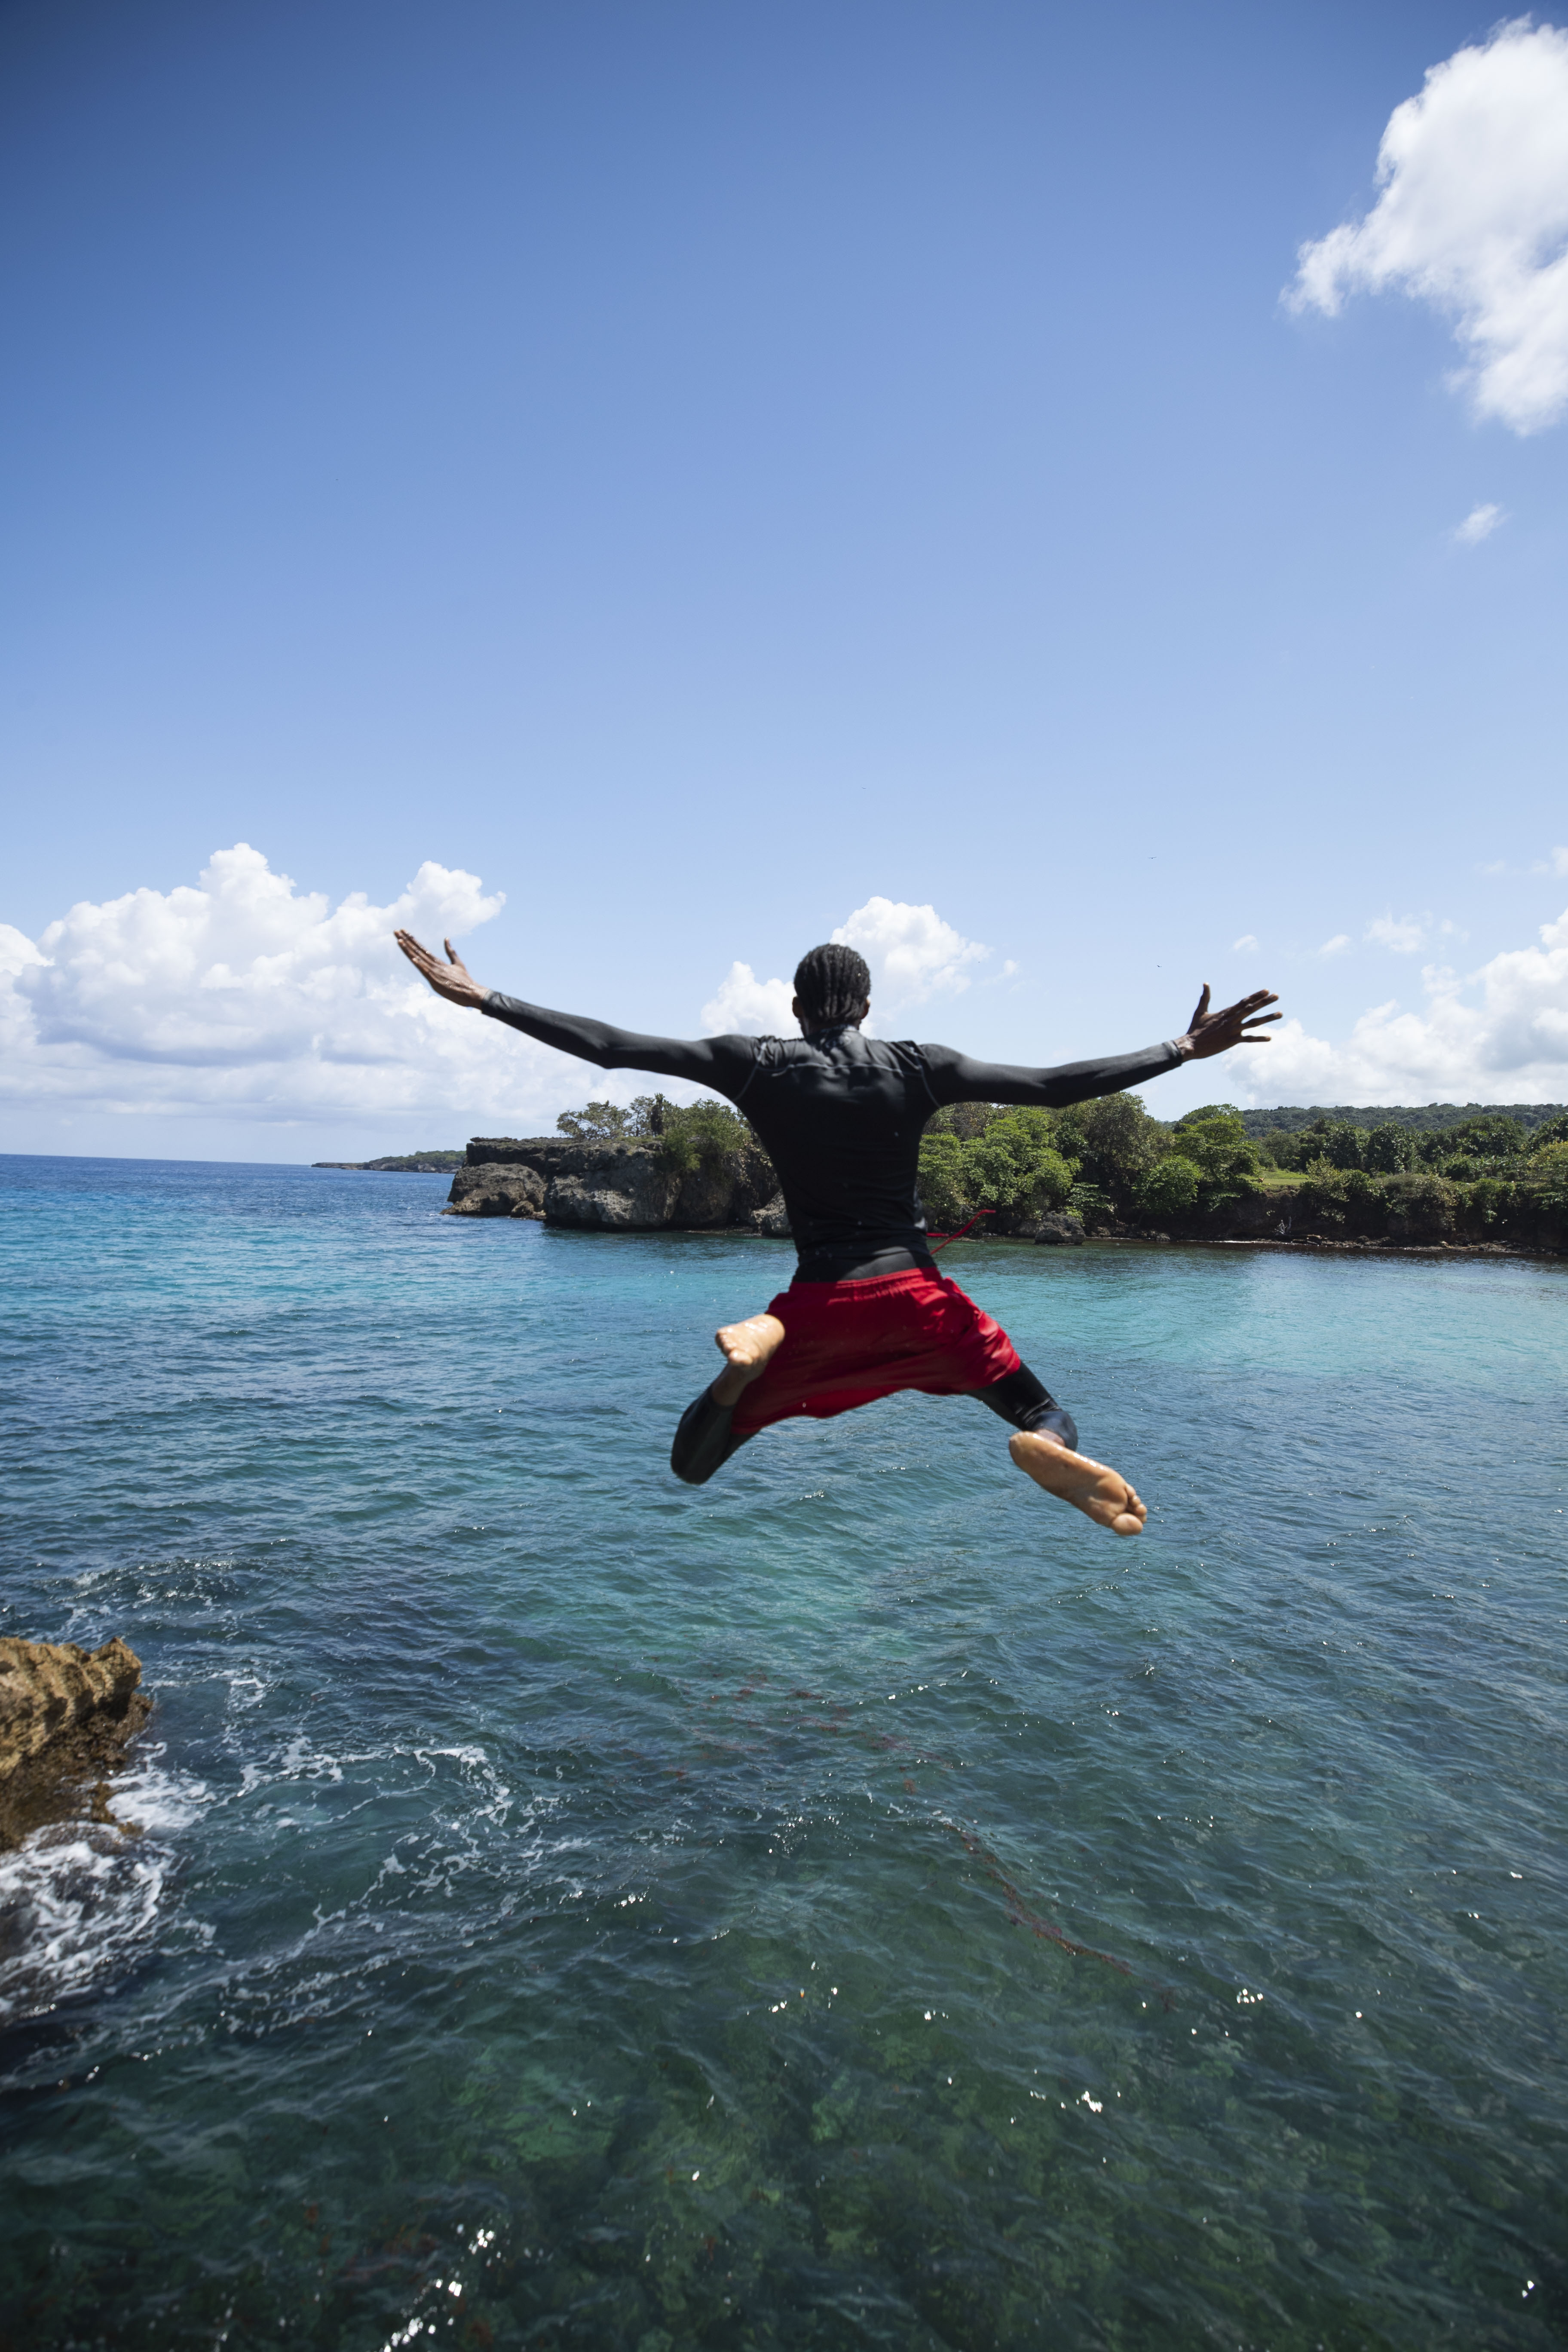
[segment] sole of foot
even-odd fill
[[[719,1404],[734,1403],[745,1387],[761,1375],[786,1335],[781,1320],[765,1312],[716,1331],[715,1341],[726,1360],[726,1369],[713,1384],[712,1392]]]
[[[1012,1461],[1043,1489],[1079,1509],[1096,1523],[1124,1538],[1138,1535],[1146,1521],[1146,1508],[1129,1483],[1117,1472],[1035,1433],[1017,1433],[1008,1441]]]

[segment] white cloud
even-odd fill
[[[1394,999],[1363,1013],[1344,1045],[1334,1045],[1310,1035],[1297,1019],[1281,1023],[1269,1047],[1250,1053],[1234,1078],[1243,1099],[1255,1103],[1338,1102],[1360,1104],[1568,1099],[1568,916],[1542,927],[1540,946],[1500,953],[1463,982],[1445,967],[1429,967],[1423,975],[1428,999],[1424,1013],[1406,1011]]]
[[[831,934],[834,943],[851,945],[864,956],[872,972],[873,999],[887,1012],[922,1002],[934,993],[961,992],[971,984],[967,966],[988,959],[991,950],[964,939],[929,905],[918,906],[874,896]]]
[[[1412,918],[1394,919],[1391,914],[1373,919],[1363,935],[1366,941],[1399,953],[1413,953],[1421,948],[1426,935],[1422,923]]]
[[[971,985],[971,967],[989,958],[991,950],[965,939],[929,905],[918,906],[875,896],[851,913],[830,936],[835,943],[853,946],[864,956],[870,970],[873,1010],[889,1015],[936,994],[960,993]],[[790,1011],[794,985],[779,978],[760,982],[750,965],[737,961],[700,1013],[704,1032],[795,1035],[797,1026]],[[1009,961],[995,978],[1014,977],[1018,967]],[[866,1022],[867,1034],[876,1034],[875,1019]]]
[[[1494,503],[1478,504],[1456,529],[1453,535],[1458,543],[1468,546],[1478,544],[1489,536],[1505,518],[1501,508]]]
[[[1568,875],[1568,845],[1556,845],[1550,854],[1550,861],[1537,861],[1533,866],[1532,871],[1542,874],[1551,873],[1560,877]]]
[[[781,979],[759,981],[749,964],[736,961],[713,996],[701,1009],[700,1021],[702,1034],[791,1035],[797,1028],[790,1010],[794,992],[790,983]]]
[[[1471,363],[1458,380],[1469,387],[1476,410],[1525,435],[1554,422],[1568,402],[1568,32],[1520,18],[1502,26],[1484,46],[1466,47],[1427,72],[1422,91],[1396,107],[1384,132],[1377,163],[1378,199],[1368,215],[1301,247],[1298,277],[1286,297],[1289,308],[1336,314],[1351,291],[1395,288],[1450,316]]]
[[[425,1118],[515,1123],[580,1091],[585,1066],[436,998],[397,953],[390,932],[404,924],[433,943],[490,920],[504,902],[471,875],[427,861],[393,905],[374,907],[358,891],[332,908],[324,894],[303,892],[243,843],[215,855],[196,887],[142,888],[103,904],[79,903],[32,942],[10,926],[0,926],[0,1103],[62,1112],[230,1118],[254,1125]]]
[[[102,904],[81,901],[34,940],[0,923],[0,1110],[34,1149],[36,1138],[124,1132],[145,1149],[151,1122],[176,1119],[224,1148],[302,1125],[384,1137],[383,1150],[412,1125],[449,1134],[538,1131],[563,1103],[593,1095],[625,1100],[646,1081],[607,1074],[435,997],[397,952],[391,931],[404,925],[434,945],[447,933],[456,940],[493,918],[504,903],[473,875],[426,862],[394,903],[377,907],[358,891],[333,907],[324,894],[303,891],[247,844],[216,853],[195,887],[138,889]],[[925,908],[873,898],[837,935],[855,937],[891,1003],[967,985],[968,968],[986,953]],[[705,1026],[793,1033],[789,984],[735,962],[703,1015]]]
[[[36,945],[16,928],[0,922],[0,977],[14,977],[30,966],[43,965],[47,960]]]
[[[1349,934],[1338,934],[1324,941],[1318,950],[1319,956],[1327,957],[1336,956],[1349,950],[1352,943]]]
[[[1249,933],[1237,938],[1233,943],[1233,952],[1241,951],[1245,952],[1257,951],[1259,948],[1259,941],[1256,936]]]

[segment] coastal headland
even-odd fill
[[[952,1231],[974,1218],[974,1236],[1049,1245],[1109,1241],[1568,1255],[1568,1177],[1562,1143],[1514,1150],[1496,1114],[1401,1145],[1387,1143],[1389,1121],[1361,1130],[1329,1114],[1292,1135],[1286,1166],[1224,1105],[1162,1129],[1127,1097],[1058,1114],[996,1112],[983,1105],[948,1128],[933,1121],[921,1150],[921,1188],[933,1230]],[[450,1186],[447,1215],[526,1219],[585,1231],[717,1230],[786,1238],[789,1224],[774,1171],[763,1150],[738,1121],[682,1157],[661,1133],[473,1139]]]
[[[489,1217],[514,1216],[585,1230],[738,1229],[763,1235],[787,1235],[788,1227],[775,1171],[760,1145],[742,1139],[736,1148],[694,1155],[693,1164],[684,1165],[658,1138],[477,1138],[468,1145],[467,1164],[454,1175],[447,1214]]]

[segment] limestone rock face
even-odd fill
[[[0,1639],[0,1780],[37,1756],[49,1745],[98,1716],[133,1727],[147,1712],[149,1703],[137,1692],[142,1667],[134,1653],[118,1636],[92,1654],[74,1643],[36,1643],[7,1636]]]
[[[623,1231],[658,1229],[669,1225],[679,1178],[658,1167],[651,1154],[643,1154],[605,1173],[616,1181],[606,1181],[573,1174],[559,1175],[550,1183],[544,1198],[543,1215],[548,1223],[587,1230]]]
[[[791,1231],[782,1192],[776,1192],[761,1207],[752,1212],[748,1222],[753,1231],[766,1237],[790,1238]]]
[[[737,1222],[732,1206],[736,1191],[736,1174],[733,1161],[703,1162],[679,1178],[669,1223],[679,1227],[714,1227]]]
[[[1082,1219],[1074,1212],[1056,1212],[1046,1214],[1041,1220],[1033,1238],[1037,1244],[1051,1245],[1082,1244],[1086,1239]]]
[[[748,1226],[757,1211],[770,1209],[777,1195],[777,1178],[766,1156],[753,1148],[733,1159],[703,1161],[684,1173],[662,1166],[657,1143],[637,1139],[477,1138],[468,1147],[468,1164],[455,1175],[446,1214],[540,1217],[550,1224],[583,1230],[623,1231]],[[783,1224],[766,1224],[760,1231],[788,1231]]]
[[[1289,1231],[1289,1217],[1277,1198],[1265,1193],[1241,1196],[1212,1213],[1206,1222],[1206,1229],[1216,1237],[1257,1238],[1284,1238]]]
[[[546,1181],[536,1170],[522,1166],[485,1165],[457,1171],[453,1179],[446,1214],[474,1216],[517,1216],[537,1219],[543,1217]]]

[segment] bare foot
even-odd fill
[[[1008,1441],[1012,1460],[1044,1489],[1076,1507],[1099,1524],[1125,1538],[1140,1533],[1146,1519],[1146,1508],[1128,1482],[1118,1472],[1067,1448],[1041,1433],[1019,1432]]]
[[[726,1359],[727,1369],[712,1384],[710,1393],[721,1407],[735,1404],[745,1387],[761,1375],[785,1337],[784,1325],[776,1318],[765,1312],[721,1329],[715,1334],[716,1343]]]

